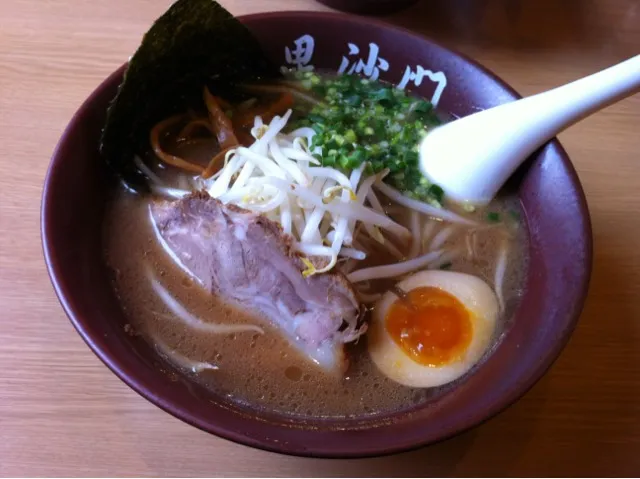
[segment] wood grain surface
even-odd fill
[[[527,475],[636,475],[640,473],[640,95],[630,98],[580,123],[561,136],[584,184],[592,215],[595,240],[595,261],[590,293],[577,332],[550,372],[519,403],[475,430],[429,448],[387,458],[341,461],[294,458],[254,450],[216,438],[182,423],[138,396],[102,365],[74,331],[54,295],[43,263],[39,230],[41,186],[53,147],[75,110],[99,82],[130,56],[151,21],[167,8],[171,0],[1,0],[0,5],[0,475],[308,476]],[[426,0],[388,20],[421,32],[474,57],[499,74],[523,94],[535,93],[577,78],[640,53],[640,0]],[[311,0],[222,0],[234,14],[287,9],[323,9]]]

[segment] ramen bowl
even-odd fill
[[[65,131],[54,154],[45,182],[42,206],[42,242],[50,277],[63,307],[75,327],[94,353],[125,383],[160,408],[191,425],[231,441],[274,452],[313,457],[364,457],[400,452],[445,439],[477,425],[505,409],[536,383],[558,357],[576,325],[587,291],[592,259],[592,237],[587,205],[576,172],[557,139],[541,148],[509,181],[523,205],[529,236],[529,265],[522,298],[493,352],[471,373],[423,404],[408,406],[402,411],[368,417],[303,419],[237,405],[172,368],[144,340],[125,331],[127,320],[114,293],[103,255],[101,230],[112,179],[97,149],[107,107],[116,92],[124,71],[124,66],[107,78],[78,110]],[[357,73],[409,87],[453,116],[463,116],[519,98],[516,92],[496,76],[473,61],[416,34],[377,21],[330,13],[288,12],[245,16],[240,18],[261,42],[265,51],[278,65],[336,71],[343,65]]]

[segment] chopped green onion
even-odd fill
[[[442,203],[444,196],[444,191],[440,186],[433,184],[431,186],[430,184],[428,191],[431,196],[433,196],[434,199],[440,203]]]
[[[312,108],[310,112],[298,120],[295,127],[311,127],[315,133],[309,149],[321,148],[322,155],[314,155],[326,166],[339,167],[346,175],[366,161],[368,170],[378,172],[387,168],[393,173],[385,179],[392,187],[423,201],[440,207],[444,196],[442,189],[423,178],[420,172],[418,145],[430,127],[438,125],[439,121],[428,101],[411,97],[401,90],[377,81],[366,80],[353,75],[344,75],[333,77],[322,77],[311,72],[303,74],[295,73],[295,78],[308,84],[313,92],[323,100],[322,104]]]
[[[344,136],[345,140],[351,143],[353,143],[357,142],[358,139],[356,134],[353,129],[350,129],[346,131]]]
[[[432,104],[424,100],[419,100],[421,101],[418,101],[416,106],[414,109],[415,112],[422,113],[427,113],[431,111],[432,109]]]
[[[487,221],[495,223],[500,222],[500,217],[499,213],[495,212],[491,212],[487,213]]]

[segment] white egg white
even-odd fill
[[[375,306],[368,334],[368,350],[372,359],[381,372],[391,379],[406,386],[423,388],[440,386],[455,380],[467,372],[481,357],[488,347],[495,330],[499,311],[498,301],[494,292],[483,280],[475,276],[451,271],[430,270],[417,273],[396,284],[402,290],[408,292],[419,287],[435,287],[445,291],[457,298],[469,312],[472,325],[472,338],[466,351],[459,360],[440,366],[427,366],[417,363],[400,348],[387,332],[385,320],[390,307],[399,298],[392,292],[386,292]]]

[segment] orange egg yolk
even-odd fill
[[[432,287],[420,287],[410,291],[403,298],[399,298],[392,304],[387,313],[385,320],[387,331],[396,344],[414,361],[423,365],[435,367],[446,364],[461,358],[470,343],[472,336],[472,328],[471,315],[462,303],[454,296],[438,288]]]

